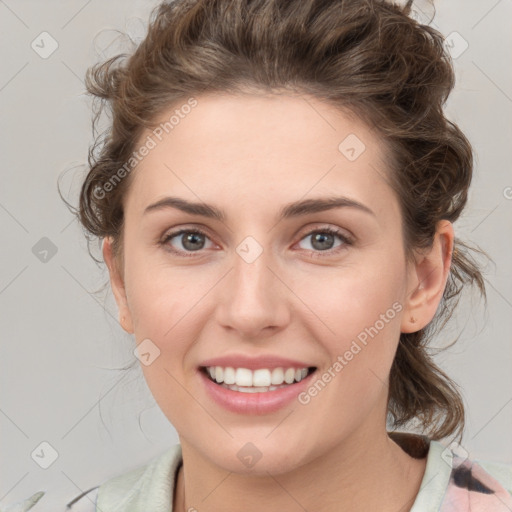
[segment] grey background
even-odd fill
[[[0,505],[21,500],[42,489],[48,493],[33,510],[62,510],[69,500],[110,477],[140,465],[179,440],[151,396],[138,366],[131,372],[115,370],[133,362],[133,340],[118,326],[116,306],[110,292],[91,294],[107,280],[107,273],[88,256],[84,234],[57,194],[57,180],[61,174],[62,192],[74,203],[84,173],[88,146],[92,142],[90,103],[84,95],[83,77],[87,66],[116,52],[120,40],[112,29],[128,31],[137,42],[143,34],[146,20],[155,2],[138,0],[101,2],[97,0],[50,1],[0,0],[0,30],[2,57],[0,80],[1,171],[0,194],[0,306],[2,341],[0,346],[2,459],[0,478]],[[458,83],[447,104],[447,115],[463,129],[474,146],[476,157],[475,177],[466,214],[455,224],[456,235],[482,247],[496,262],[485,269],[489,303],[487,311],[474,295],[467,294],[457,315],[438,342],[443,345],[462,333],[457,343],[436,360],[462,388],[467,407],[467,426],[462,447],[474,458],[512,463],[512,270],[512,212],[511,135],[512,127],[511,38],[512,1],[508,0],[437,1],[437,13],[432,25],[442,31],[455,53],[463,48],[455,30],[470,46],[454,60]],[[40,443],[48,442],[59,456],[46,470],[35,461],[49,460],[51,450]],[[48,52],[55,43],[41,32],[47,31],[59,47],[45,59],[30,46],[35,44],[39,52]],[[425,5],[420,4],[415,15],[420,18]]]

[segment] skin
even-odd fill
[[[198,104],[137,166],[125,200],[123,267],[112,253],[111,240],[106,237],[103,250],[123,329],[135,336],[137,344],[148,338],[160,349],[160,356],[142,370],[157,403],[179,434],[184,463],[178,477],[173,510],[221,511],[358,511],[377,510],[395,512],[409,510],[419,490],[426,459],[413,459],[388,437],[386,429],[386,402],[388,377],[401,332],[415,332],[431,322],[443,294],[450,267],[454,234],[451,222],[440,221],[431,250],[419,252],[413,265],[405,261],[398,199],[385,178],[384,149],[377,135],[362,122],[310,96],[239,94],[197,96]],[[398,300],[402,308],[307,406],[296,401],[275,413],[253,416],[230,413],[209,399],[195,369],[205,359],[232,353],[252,355],[270,354],[310,361],[323,374],[361,332],[373,324]],[[345,194],[371,208],[375,216],[353,208],[338,208],[276,222],[280,208],[291,201]],[[171,209],[143,214],[147,206],[169,195],[212,204],[226,212],[224,222]],[[192,257],[175,255],[158,243],[170,229],[201,228],[208,236],[199,240],[199,248],[190,250],[180,234],[166,244]],[[335,236],[329,249],[319,249],[310,233],[332,226],[355,240],[349,246]],[[367,148],[355,161],[349,161],[337,148],[348,134],[356,134]],[[246,236],[252,236],[262,248],[262,254],[249,265],[235,250]],[[248,441],[254,444],[263,456],[251,469],[243,465],[236,454]],[[168,119],[174,108],[162,113],[162,120]]]

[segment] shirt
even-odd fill
[[[479,511],[492,512],[512,512],[512,466],[498,463],[472,461],[453,451],[439,442],[431,440],[424,436],[402,433],[389,433],[390,437],[412,456],[416,458],[427,457],[426,469],[417,495],[410,512],[475,512]],[[97,512],[172,512],[175,481],[179,467],[182,463],[181,447],[179,443],[144,467],[115,478],[100,486],[97,499]]]
[[[512,512],[512,465],[480,460],[470,460],[457,450],[430,439],[425,436],[408,433],[390,432],[389,436],[396,442],[411,456],[417,458],[427,458],[425,471],[417,496],[409,512]],[[81,504],[74,500],[68,510],[80,512],[172,512],[173,497],[178,471],[183,462],[182,457],[181,446],[176,444],[144,465],[108,480],[93,490],[97,491]],[[15,509],[24,512],[35,505],[31,504],[26,508]]]

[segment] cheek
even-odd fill
[[[194,325],[193,319],[202,308],[202,300],[210,288],[214,286],[216,276],[212,276],[206,269],[202,269],[198,266],[172,268],[166,263],[149,263],[147,258],[133,258],[129,273],[126,277],[128,300],[136,335],[138,343],[145,338],[153,339],[157,342],[165,344],[172,342],[176,346],[176,334],[186,326],[193,329]],[[189,337],[193,335],[189,330]]]
[[[181,433],[191,433],[196,432],[196,436],[201,436],[203,427],[213,433],[218,426],[210,415],[206,413],[195,393],[190,389],[190,385],[184,379],[179,367],[179,363],[174,363],[172,355],[162,353],[150,366],[142,366],[144,377],[148,387],[159,408],[176,430]]]
[[[385,269],[377,264],[368,264],[342,269],[338,272],[333,272],[324,279],[306,280],[300,285],[304,291],[309,290],[307,304],[315,314],[322,329],[322,339],[331,341],[330,347],[338,352],[354,339],[358,339],[362,342],[377,335],[387,337],[389,333],[399,332],[400,312],[403,308],[403,274],[398,266],[387,265]]]
[[[184,410],[184,405],[192,401],[191,395],[185,389],[189,386],[183,370],[187,365],[187,355],[200,335],[201,322],[197,316],[201,310],[201,292],[188,280],[180,279],[175,271],[171,280],[169,271],[154,269],[146,275],[134,276],[132,292],[132,312],[137,343],[147,343],[146,339],[151,340],[151,345],[158,355],[150,364],[146,365],[141,357],[141,365],[145,380],[154,398],[171,423],[179,430],[188,426],[201,411],[192,404]]]
[[[197,319],[198,305],[201,297],[198,289],[184,279],[177,272],[171,273],[168,268],[141,266],[131,266],[131,272],[127,279],[127,290],[135,337],[139,352],[149,353],[150,364],[140,355],[141,366],[146,380],[154,396],[162,406],[164,402],[170,404],[176,402],[179,395],[177,391],[183,379],[182,375],[184,360],[189,349],[199,335],[199,323]]]
[[[404,278],[399,265],[387,265],[385,270],[376,263],[363,268],[345,269],[323,286],[314,288],[311,296],[315,298],[313,309],[321,321],[316,318],[309,324],[314,338],[321,341],[329,356],[330,372],[337,376],[332,379],[339,395],[333,398],[342,407],[341,402],[346,407],[352,404],[375,399],[386,384],[400,335],[401,313],[403,309],[402,284]]]
[[[319,420],[312,426],[322,430],[325,439],[339,438],[349,434],[363,424],[368,417],[385,418],[389,375],[400,334],[400,319],[402,307],[399,291],[392,276],[380,277],[375,274],[367,278],[341,279],[338,287],[331,285],[332,293],[326,294],[322,305],[318,303],[321,318],[335,334],[330,333],[321,322],[315,320],[312,329],[314,337],[321,342],[328,355],[327,366],[321,369],[300,403],[307,403],[313,417],[322,418],[329,416],[330,421]]]

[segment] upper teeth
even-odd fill
[[[308,368],[297,369],[293,368],[284,369],[283,367],[271,369],[258,369],[253,371],[249,369],[228,367],[213,366],[207,368],[210,377],[218,383],[224,383],[229,385],[244,386],[267,387],[271,385],[291,384],[295,381],[299,382],[308,375]]]

